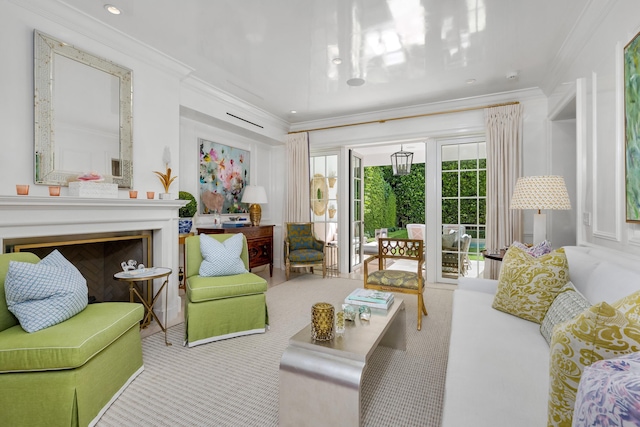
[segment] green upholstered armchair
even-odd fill
[[[233,337],[266,332],[268,318],[265,293],[267,289],[267,281],[259,276],[249,272],[248,253],[246,238],[241,234],[210,234],[206,236],[222,242],[235,236],[242,236],[243,246],[240,256],[247,272],[225,276],[200,276],[200,267],[204,259],[201,252],[200,239],[202,235],[188,237],[185,241],[186,259],[185,273],[186,277],[185,326],[185,343],[190,347]]]
[[[424,287],[423,267],[424,261],[424,241],[420,239],[407,239],[379,238],[378,243],[378,255],[370,257],[364,261],[364,288],[390,292],[396,292],[417,295],[418,300],[417,319],[417,329],[421,330],[422,315],[428,315],[423,297]],[[386,270],[387,261],[393,261],[403,259],[416,261],[416,271]],[[369,265],[374,260],[378,261],[377,270],[371,271]]]
[[[310,267],[312,273],[314,265],[322,267],[323,277],[326,277],[326,263],[324,251],[325,242],[316,238],[313,232],[313,223],[309,222],[291,222],[285,224],[284,253],[286,280],[289,280],[290,272],[291,268],[302,267]]]
[[[143,317],[144,310],[142,305],[137,303],[113,302],[91,304],[74,316],[60,323],[32,333],[25,332],[7,307],[5,296],[5,278],[11,261],[38,263],[40,258],[31,253],[19,252],[0,254],[0,421],[4,426],[85,426],[95,424],[103,413],[135,377],[143,371],[142,349],[139,324]]]

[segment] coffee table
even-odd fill
[[[330,426],[334,425],[347,426],[360,426],[362,421],[361,388],[363,376],[369,359],[378,344],[406,351],[406,318],[404,301],[400,298],[395,298],[394,304],[387,310],[372,309],[372,316],[368,322],[358,319],[354,322],[347,321],[344,335],[328,341],[314,341],[311,337],[311,324],[308,325],[291,338],[280,362],[279,405],[279,426]],[[341,308],[341,303],[333,303],[337,310]]]

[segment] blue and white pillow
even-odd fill
[[[36,264],[24,262],[11,261],[5,280],[5,292],[8,309],[14,314],[25,331],[31,333],[60,323],[74,316],[86,308],[88,301],[88,291],[86,281],[80,272],[56,250]]]
[[[243,234],[238,233],[222,242],[205,234],[200,234],[200,246],[203,259],[199,271],[199,275],[205,277],[226,276],[247,273],[243,260],[240,257],[243,247]]]

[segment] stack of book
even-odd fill
[[[393,294],[389,292],[385,292],[374,290],[360,288],[353,291],[350,295],[345,298],[345,303],[356,305],[365,305],[372,308],[387,309],[393,304],[394,298]]]

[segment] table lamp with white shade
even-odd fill
[[[571,204],[564,180],[562,176],[531,176],[518,178],[511,201],[510,209],[537,209],[538,211],[534,216],[533,239],[533,244],[538,244],[546,239],[546,215],[540,211],[544,209],[557,210],[567,210],[571,209]]]
[[[267,204],[267,198],[265,189],[262,186],[250,185],[246,187],[245,186],[243,196],[241,202],[250,204],[249,211],[251,224],[254,226],[258,226],[260,224],[261,214],[261,208],[260,204]]]

